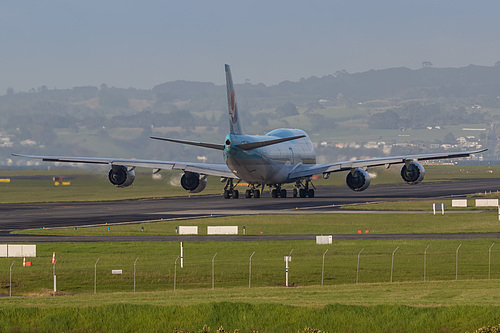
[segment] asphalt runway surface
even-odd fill
[[[500,190],[500,179],[476,179],[450,182],[430,183],[425,182],[417,185],[398,184],[394,185],[373,185],[364,192],[354,192],[345,186],[337,187],[321,187],[317,189],[315,198],[271,198],[268,192],[258,199],[251,198],[225,199],[219,195],[103,202],[47,203],[19,204],[0,204],[0,242],[43,242],[66,241],[161,241],[194,240],[282,240],[315,239],[315,235],[257,235],[215,236],[148,236],[72,237],[10,235],[9,231],[38,228],[77,227],[93,225],[136,223],[161,220],[170,221],[176,225],[178,220],[216,216],[227,216],[249,214],[324,214],[349,213],[338,209],[343,205],[352,205],[369,202],[379,202],[405,200],[440,200],[463,197],[474,193],[495,192]],[[422,235],[363,235],[362,238],[433,238],[438,236],[430,234]],[[438,237],[461,238],[479,237],[484,238],[499,238],[499,234],[442,234]],[[334,239],[360,238],[360,235],[334,235]]]

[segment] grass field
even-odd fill
[[[394,331],[417,332],[461,332],[499,323],[500,317],[500,251],[493,245],[490,271],[488,251],[494,240],[480,239],[476,240],[378,240],[335,241],[333,245],[317,245],[312,241],[270,242],[184,242],[185,268],[173,265],[180,251],[178,242],[126,243],[67,243],[37,244],[37,258],[30,258],[33,267],[23,267],[18,259],[13,267],[13,294],[29,296],[3,299],[0,306],[0,331],[68,331],[83,332],[106,331],[140,332],[144,331],[199,332],[206,324],[214,332],[222,326],[227,331],[256,332],[298,332],[308,326],[330,332],[381,332]],[[8,292],[8,271],[13,258],[0,258],[0,279],[4,294]],[[284,288],[284,257],[293,249],[293,260],[290,264],[290,288]],[[57,263],[55,269],[58,281],[58,297],[51,297],[53,264],[51,264],[52,252],[56,252]],[[391,274],[391,256],[396,247],[393,282],[389,283]],[[212,260],[215,253],[215,283],[212,291]],[[253,251],[251,285],[249,289],[249,259]],[[95,266],[97,269],[97,295],[93,294]],[[424,253],[426,246],[426,282],[423,281]],[[362,248],[360,266],[357,285],[357,257]],[[133,293],[134,279],[134,262],[137,258],[136,269],[136,293]],[[111,269],[123,269],[123,275],[111,275]],[[322,274],[322,257],[326,249],[324,276]],[[456,250],[461,243],[460,252],[457,271]],[[176,291],[172,290],[176,271]]]
[[[421,281],[423,277],[423,257],[425,248],[430,245],[427,254],[427,280],[455,280],[455,251],[461,243],[459,279],[484,279],[488,277],[488,249],[494,241],[486,240],[407,240],[388,241],[377,240],[337,241],[332,246],[315,246],[314,241],[268,242],[184,242],[184,268],[177,271],[177,289],[212,288],[212,259],[216,252],[216,265],[215,284],[217,288],[248,286],[249,257],[255,252],[252,262],[252,285],[256,287],[284,285],[284,266],[283,257],[293,249],[293,262],[291,266],[291,283],[297,286],[319,285],[321,281],[321,260],[325,250],[329,250],[325,259],[325,285],[355,283],[357,273],[356,266],[358,253],[363,249],[358,281],[365,283],[389,282],[390,278],[391,253],[398,247],[393,281]],[[166,290],[173,289],[174,279],[174,264],[179,252],[179,243],[111,243],[102,245],[98,243],[86,244],[76,243],[38,244],[38,257],[29,259],[33,267],[22,267],[22,261],[18,259],[13,271],[16,284],[15,291],[22,294],[41,293],[52,285],[52,252],[56,252],[57,260],[56,266],[59,290],[65,294],[89,293],[93,291],[95,262],[100,258],[97,271],[99,292],[131,291],[133,284],[133,265],[137,257],[136,283],[139,291]],[[493,246],[491,273],[492,278],[500,278],[500,256]],[[3,258],[0,263],[2,287],[8,280],[9,267],[13,260]],[[111,275],[111,269],[123,269],[123,275]]]
[[[39,202],[97,201],[106,201],[132,199],[177,196],[185,196],[189,194],[179,186],[180,172],[166,172],[160,181],[152,179],[150,172],[141,171],[136,173],[136,180],[132,186],[125,188],[118,188],[109,183],[107,178],[108,168],[99,168],[89,170],[66,170],[24,171],[10,172],[4,171],[0,172],[0,178],[12,178],[9,183],[0,183],[0,203]],[[211,194],[220,193],[222,186],[218,179],[211,177],[209,184],[203,194]],[[70,182],[70,186],[55,186],[54,176],[64,176],[65,180]]]
[[[445,212],[466,211],[497,211],[497,207],[475,207],[475,198],[500,198],[499,192],[486,195],[477,195],[472,199],[468,199],[468,207],[452,207],[452,200],[425,200],[403,201],[390,202],[370,203],[352,205],[340,207],[343,209],[350,210],[367,210],[374,211],[378,210],[385,211],[425,211],[427,212],[432,211],[432,205],[434,204],[438,205],[443,204],[445,205]],[[436,208],[436,214],[442,214],[441,208]]]
[[[484,279],[500,279],[500,248],[492,247],[490,272],[488,251],[494,240],[489,239],[461,240],[362,240],[336,241],[331,245],[316,245],[314,241],[297,241],[197,242],[184,242],[184,268],[180,269],[180,260],[175,271],[175,262],[180,253],[179,242],[103,243],[67,243],[37,244],[37,258],[26,258],[32,262],[32,267],[22,267],[22,259],[0,258],[0,280],[5,291],[9,284],[9,266],[16,260],[12,273],[14,293],[43,295],[52,285],[52,274],[54,267],[51,263],[52,253],[56,252],[56,274],[58,278],[58,290],[65,295],[92,293],[94,289],[94,270],[97,259],[97,291],[101,293],[133,291],[134,271],[134,262],[138,258],[136,265],[136,291],[173,290],[175,272],[177,289],[212,289],[212,261],[215,255],[214,288],[246,287],[249,283],[249,259],[253,252],[251,283],[253,287],[270,287],[285,285],[283,257],[293,251],[293,261],[290,265],[290,282],[295,286],[312,286],[322,284],[322,255],[328,250],[325,258],[324,285],[354,284],[357,278],[360,283],[381,283],[390,281],[391,271],[391,254],[396,249],[393,282],[418,282],[424,279],[424,252],[427,247],[426,279],[430,281]],[[461,243],[457,273],[456,269],[456,250]],[[111,275],[113,269],[122,269],[123,275]],[[359,271],[357,271],[357,257],[362,249]]]
[[[307,326],[331,332],[381,332],[394,331],[417,332],[461,332],[499,323],[500,317],[500,250],[492,248],[491,280],[488,280],[488,250],[493,240],[444,240],[378,241],[337,241],[331,245],[321,246],[305,241],[279,242],[185,242],[185,268],[177,267],[177,290],[173,290],[174,263],[179,251],[179,243],[108,243],[78,244],[74,243],[38,244],[38,257],[30,259],[34,266],[24,269],[17,260],[13,268],[13,294],[31,296],[2,299],[0,307],[0,331],[170,331],[180,330],[198,332],[206,324],[214,331],[222,325],[228,331],[239,329],[243,332],[297,332]],[[4,292],[8,292],[8,269],[13,260],[1,258],[0,263],[0,279]],[[52,278],[52,251],[56,252],[59,296],[51,298]],[[291,288],[284,288],[284,256],[292,250],[293,261],[289,264]],[[218,253],[215,259],[215,289],[211,283],[211,263],[214,253]],[[423,282],[423,253],[428,244],[426,274]],[[390,284],[391,255],[396,247],[393,278]],[[136,293],[133,293],[133,264],[137,256],[136,275]],[[326,248],[324,282],[321,287],[322,257]],[[361,249],[359,281],[356,285],[357,255]],[[253,250],[251,288],[249,288],[249,258]],[[95,263],[97,259],[97,294],[93,295]],[[456,248],[461,244],[458,266],[458,280],[456,280]],[[123,275],[111,275],[111,269],[123,269]]]
[[[475,329],[485,325],[498,323],[500,319],[500,308],[487,302],[473,306],[464,300],[494,299],[498,294],[492,295],[485,290],[495,289],[497,281],[488,282],[460,281],[451,285],[443,283],[383,284],[361,284],[356,286],[285,288],[258,288],[252,289],[232,288],[221,291],[186,291],[126,294],[90,295],[75,297],[44,297],[25,299],[6,300],[0,310],[0,325],[3,331],[76,331],[80,332],[99,331],[139,332],[146,331],[178,332],[182,331],[199,332],[206,325],[214,332],[222,326],[227,333],[239,329],[243,332],[301,332],[306,326],[330,332],[462,332]],[[441,305],[425,306],[432,299],[445,299]]]

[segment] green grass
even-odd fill
[[[334,332],[379,332],[394,331],[417,332],[461,332],[499,323],[500,317],[500,251],[493,245],[491,260],[491,280],[488,280],[488,251],[494,240],[487,239],[463,240],[360,240],[336,241],[331,245],[317,245],[312,241],[184,242],[185,267],[181,269],[178,261],[176,285],[177,290],[173,291],[175,263],[180,251],[178,242],[112,243],[67,243],[37,244],[37,258],[27,258],[33,263],[33,267],[22,267],[20,258],[0,258],[0,280],[3,293],[8,293],[9,268],[13,260],[13,294],[29,296],[2,300],[0,308],[0,331],[124,331],[131,332],[154,331],[183,331],[198,332],[207,324],[213,333],[222,325],[227,332],[239,329],[243,332],[297,332],[308,327]],[[299,225],[311,223],[310,227],[323,229],[329,225],[339,229],[353,227],[353,218],[361,218],[367,223],[403,228],[412,233],[422,229],[450,232],[453,228],[492,230],[498,223],[496,213],[478,213],[435,216],[428,214],[387,214],[374,221],[376,215],[352,214],[313,216],[304,224],[303,216],[265,216],[236,218],[251,230],[256,226],[277,225],[278,230],[301,231]],[[290,288],[284,288],[284,257],[293,249],[293,260],[290,264]],[[52,252],[56,252],[56,271],[59,297],[50,297],[52,285]],[[216,224],[234,224],[234,218],[219,218],[196,221]],[[93,295],[95,262],[98,258],[97,271],[97,294]],[[322,256],[328,248],[325,258],[324,286],[320,287],[322,274]],[[427,246],[426,282],[423,281],[423,257]],[[391,255],[398,246],[394,259],[393,283],[389,283],[391,274]],[[357,258],[361,248],[359,281],[356,285]],[[212,291],[212,260],[215,253],[215,283]],[[251,285],[249,289],[249,259],[253,251]],[[456,250],[460,244],[457,282],[456,277]],[[137,258],[136,271],[136,293],[133,293],[134,277],[134,262]],[[475,220],[453,220],[463,216],[480,216]],[[111,269],[123,269],[123,275],[111,275]],[[162,233],[148,230],[155,224],[147,224],[145,232]],[[154,226],[161,228],[170,226],[164,222]]]
[[[468,207],[452,207],[452,200],[445,200],[437,199],[435,200],[425,200],[403,201],[397,201],[374,203],[368,203],[345,206],[341,207],[342,209],[351,210],[388,211],[423,211],[432,212],[432,205],[434,204],[439,205],[443,203],[445,206],[445,213],[451,211],[497,211],[497,207],[475,207],[475,199],[468,199]],[[499,194],[489,194],[480,196],[476,195],[477,198],[495,198],[499,197]],[[436,214],[442,214],[441,208],[436,208]]]
[[[348,214],[276,215],[248,215],[233,217],[217,217],[179,221],[169,221],[134,224],[87,227],[52,229],[35,229],[12,232],[17,234],[87,236],[131,236],[154,235],[176,235],[176,226],[198,226],[199,234],[206,234],[206,226],[225,226],[238,225],[239,233],[243,235],[243,225],[247,235],[304,234],[356,234],[358,230],[368,230],[373,234],[440,233],[476,233],[499,232],[498,212],[483,212],[446,214],[418,213]]]
[[[33,267],[23,268],[18,260],[13,267],[13,294],[32,297],[3,298],[0,307],[0,331],[119,331],[128,332],[184,330],[197,333],[206,324],[213,332],[222,325],[226,331],[296,332],[308,326],[331,332],[379,332],[394,331],[417,332],[461,332],[499,323],[500,316],[500,254],[493,246],[491,280],[488,280],[488,251],[492,240],[421,240],[359,241],[338,241],[327,247],[304,241],[280,242],[185,242],[185,267],[177,270],[177,290],[173,290],[174,261],[179,252],[178,243],[77,243],[38,244],[38,258],[32,258]],[[52,276],[51,252],[56,251],[59,296],[51,298]],[[0,279],[3,291],[8,293],[8,268],[13,260],[1,258],[0,263]],[[290,280],[293,287],[284,288],[284,257],[294,248],[290,265]],[[252,250],[256,252],[252,259],[252,287],[248,289],[248,260]],[[460,242],[459,279],[455,282],[455,253]],[[394,265],[393,283],[389,283],[391,254],[398,245]],[[423,282],[423,251],[430,244],[427,254],[427,280]],[[324,285],[321,286],[321,258],[327,248]],[[215,289],[211,290],[211,261],[215,252]],[[93,294],[94,264],[98,257],[97,272],[97,295]],[[355,284],[357,256],[361,248],[359,283]],[[137,257],[136,290],[133,294],[133,263]],[[123,269],[123,276],[110,275],[111,269]]]
[[[40,309],[62,307],[73,307],[82,308],[97,305],[127,304],[163,306],[171,305],[176,306],[196,305],[209,303],[236,302],[243,302],[254,305],[265,304],[280,304],[288,306],[313,307],[318,308],[333,304],[341,304],[349,306],[365,306],[388,305],[423,307],[480,306],[499,306],[500,295],[499,278],[490,280],[474,280],[377,283],[367,283],[314,286],[296,286],[287,288],[282,286],[268,287],[237,287],[227,288],[183,289],[160,291],[148,291],[103,293],[98,291],[97,294],[90,293],[67,296],[60,296],[53,297],[49,290],[45,296],[33,297],[15,297],[2,299],[2,308],[17,308],[34,307]]]
[[[357,273],[357,255],[363,249],[360,259],[360,269],[358,277],[360,283],[386,283],[390,281],[391,254],[399,246],[395,255],[394,282],[419,282],[423,280],[423,269],[424,251],[428,245],[426,274],[428,281],[454,281],[456,277],[456,248],[462,243],[460,250],[458,280],[483,280],[488,278],[488,250],[494,241],[488,239],[456,240],[362,240],[336,241],[331,245],[316,245],[314,241],[184,242],[184,268],[180,269],[180,260],[177,264],[177,289],[212,289],[212,261],[215,254],[215,289],[249,287],[249,259],[253,251],[251,283],[253,287],[268,287],[283,286],[285,282],[283,257],[293,251],[290,267],[290,283],[295,286],[317,286],[321,284],[323,254],[328,249],[325,260],[324,285],[355,285]],[[22,259],[0,258],[0,281],[4,293],[8,293],[10,264],[15,260],[12,273],[14,294],[43,295],[52,288],[52,253],[56,252],[56,274],[58,278],[58,291],[67,295],[92,293],[94,289],[94,270],[97,259],[97,293],[133,292],[133,276],[134,262],[138,258],[136,265],[136,290],[141,292],[173,290],[176,258],[180,255],[179,242],[143,242],[138,243],[69,243],[37,244],[37,258],[26,258],[32,262],[32,267],[22,267]],[[500,250],[493,246],[492,251],[491,278],[500,280]],[[111,275],[112,269],[123,269],[123,275]]]
[[[394,331],[415,332],[461,332],[474,329],[489,323],[496,324],[500,318],[500,307],[474,306],[428,308],[391,305],[380,305],[371,307],[330,304],[320,308],[291,306],[275,304],[251,304],[239,302],[227,302],[177,306],[169,305],[159,306],[147,304],[139,305],[123,302],[113,304],[63,308],[59,307],[38,309],[34,307],[11,309],[0,309],[0,323],[3,331],[38,331],[42,332],[63,331],[93,332],[98,331],[140,332],[147,331],[176,332],[202,332],[203,328],[212,332],[232,332],[236,330],[243,332],[302,332],[306,326],[329,332],[390,332]],[[94,298],[94,302],[99,302],[99,298]]]
[[[45,202],[101,201],[178,196],[196,195],[200,194],[190,194],[181,187],[179,182],[180,172],[165,172],[161,180],[153,180],[150,172],[141,171],[136,173],[136,179],[132,186],[125,188],[118,188],[110,184],[107,178],[108,168],[100,168],[85,171],[81,170],[55,170],[14,172],[0,171],[0,178],[7,178],[12,177],[10,183],[0,183],[0,203]],[[222,186],[217,177],[210,177],[208,186],[202,194],[221,194]],[[68,186],[54,186],[53,176],[65,176],[67,181],[72,183]],[[37,177],[34,179],[27,179],[22,177]]]

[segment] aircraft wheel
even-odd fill
[[[293,196],[295,199],[298,195],[298,191],[295,187],[293,190]]]
[[[281,198],[285,198],[287,197],[287,193],[286,189],[282,189],[280,192],[280,196]]]
[[[271,194],[272,198],[276,198],[278,197],[278,193],[276,189],[273,189],[271,192]]]
[[[305,189],[301,188],[300,190],[299,188],[299,194],[300,198],[305,198],[307,194]]]
[[[260,198],[260,189],[259,191],[258,189],[254,191],[254,198]]]
[[[310,198],[314,198],[315,193],[314,190],[315,189],[309,189],[307,195],[308,193],[308,197]]]
[[[239,191],[237,190],[233,190],[233,197],[234,199],[238,199],[239,197]]]
[[[229,199],[230,197],[230,191],[228,190],[224,190],[224,194],[223,195],[225,199]]]
[[[252,192],[249,188],[247,191],[246,189],[245,196],[247,198],[251,198],[252,196]]]

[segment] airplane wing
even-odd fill
[[[164,161],[150,160],[128,159],[100,158],[78,157],[50,156],[35,156],[31,155],[11,154],[14,156],[36,159],[40,159],[44,161],[53,162],[80,163],[92,164],[117,165],[121,165],[129,167],[139,167],[155,169],[178,170],[215,176],[230,178],[239,178],[224,164],[209,164],[184,162]]]
[[[448,153],[437,153],[413,155],[409,155],[390,157],[379,158],[359,160],[321,164],[305,165],[304,164],[300,165],[290,173],[289,178],[293,179],[311,176],[315,174],[335,172],[350,170],[358,168],[381,166],[389,166],[393,164],[400,164],[413,161],[417,161],[452,158],[467,157],[473,154],[480,153],[485,151],[488,149],[480,149],[482,150]]]

